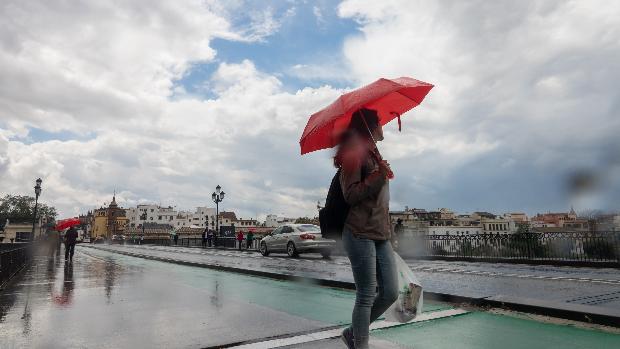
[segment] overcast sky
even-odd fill
[[[436,85],[422,105],[403,116],[403,132],[398,133],[396,123],[386,126],[386,139],[380,148],[397,176],[391,183],[391,209],[448,207],[460,212],[484,210],[498,213],[520,211],[529,213],[587,208],[620,209],[620,87],[620,1],[437,1],[390,0],[376,1],[174,1],[138,0],[96,1],[4,0],[0,6],[0,194],[31,194],[36,177],[43,178],[42,201],[57,207],[64,218],[108,203],[115,189],[118,203],[128,208],[139,203],[159,203],[185,209],[212,204],[210,197],[218,183],[228,194],[221,208],[236,211],[240,217],[259,217],[272,213],[294,216],[316,216],[316,200],[324,200],[333,172],[329,149],[301,157],[298,142],[309,115],[330,103],[342,93],[382,77],[410,76]]]

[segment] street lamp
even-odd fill
[[[220,189],[222,188],[218,185],[216,188],[216,191],[212,193],[212,199],[213,201],[216,205],[216,232],[215,236],[219,237],[220,232],[219,231],[219,203],[222,202],[225,196],[225,192]]]
[[[36,181],[36,184],[34,188],[35,190],[35,203],[33,219],[32,230],[31,241],[34,241],[37,212],[38,206],[38,197],[40,196],[41,192],[41,187],[42,181],[39,177]]]

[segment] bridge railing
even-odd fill
[[[29,259],[29,250],[30,244],[22,243],[13,243],[9,244],[0,244],[0,288],[4,288],[5,284],[26,265]]]
[[[179,237],[176,241],[172,238],[156,239],[146,239],[142,240],[138,239],[126,239],[123,243],[127,245],[136,244],[170,246],[203,247],[203,240],[201,236],[195,236],[193,237]],[[211,245],[217,247],[234,248],[238,248],[238,242],[235,237],[220,237],[211,241]],[[260,238],[258,238],[253,240],[252,245],[248,248],[253,249],[257,249]],[[246,248],[247,241],[243,239],[242,248]],[[208,244],[205,240],[205,245],[209,245]]]
[[[440,259],[508,260],[519,261],[549,261],[594,262],[616,263],[620,266],[620,232],[556,232],[550,233],[484,234],[455,233],[451,234],[424,235],[404,234],[398,238],[397,248],[400,254],[413,257]]]

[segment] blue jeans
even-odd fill
[[[343,245],[351,263],[356,289],[356,298],[352,318],[352,328],[356,349],[368,349],[369,331],[370,324],[383,314],[398,297],[398,286],[397,273],[393,250],[389,240],[373,240],[355,237],[347,228],[343,230]]]

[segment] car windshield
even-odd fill
[[[302,232],[313,232],[320,233],[320,229],[318,226],[309,224],[307,225],[301,225],[297,227],[298,230]]]

